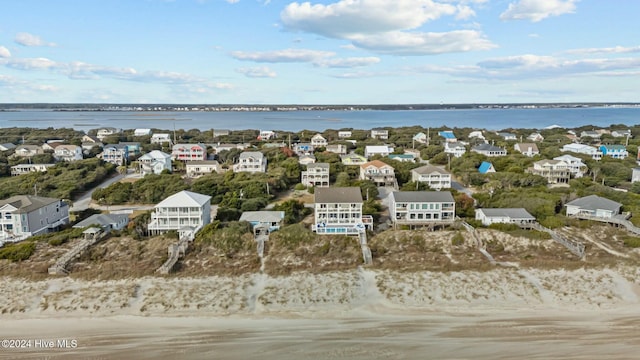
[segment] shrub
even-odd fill
[[[456,232],[452,238],[451,241],[453,246],[463,245],[465,241],[465,239],[463,235],[459,232]]]
[[[635,248],[636,248],[640,247],[640,239],[639,237],[627,236],[623,238],[624,245],[628,247]]]
[[[21,261],[28,259],[35,251],[36,247],[36,243],[32,241],[25,241],[17,243],[9,244],[0,249],[0,259],[5,259],[10,260],[14,262]]]
[[[294,224],[287,226],[283,227],[278,231],[271,234],[271,239],[275,245],[284,247],[289,250],[292,250],[304,243],[311,243],[316,235],[308,229],[302,224]]]

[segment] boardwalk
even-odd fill
[[[155,271],[165,275],[170,273],[173,269],[176,264],[181,257],[185,256],[187,250],[190,243],[194,238],[195,232],[188,231],[181,235],[179,241],[176,243],[169,245],[168,250],[168,257],[164,264],[159,268]]]
[[[48,272],[51,275],[68,275],[69,271],[67,269],[70,263],[75,259],[79,257],[92,246],[103,239],[108,234],[97,229],[89,236],[84,238],[76,245],[59,258],[53,266],[49,267]]]
[[[640,235],[640,228],[636,226],[630,221],[627,219],[631,216],[628,214],[622,214],[607,218],[583,214],[575,214],[574,217],[585,220],[589,220],[607,223],[611,224],[625,227],[627,231],[631,232],[635,235]]]

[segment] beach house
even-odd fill
[[[102,153],[98,155],[104,161],[119,166],[125,165],[129,159],[129,154],[127,145],[115,144],[109,144],[104,147]]]
[[[218,161],[214,160],[203,160],[201,161],[191,161],[186,164],[185,169],[187,177],[195,178],[199,177],[203,175],[215,172],[219,172],[220,168]]]
[[[455,201],[451,193],[446,191],[394,191],[389,196],[389,211],[392,222],[396,225],[422,226],[427,225],[445,224],[454,222],[455,218]]]
[[[514,145],[514,150],[518,151],[519,152],[528,157],[532,157],[539,154],[540,153],[536,144],[534,143],[518,143]]]
[[[153,144],[159,144],[164,145],[162,144],[167,144],[170,146],[172,143],[172,141],[169,133],[156,133],[151,136],[150,143]]]
[[[493,157],[506,156],[508,152],[504,149],[490,144],[484,143],[472,147],[470,151],[475,152],[484,155],[488,157]]]
[[[375,186],[382,186],[397,187],[397,181],[395,177],[395,172],[393,167],[379,160],[374,160],[361,165],[360,166],[360,174],[359,178],[362,180],[366,180],[371,181],[377,185]]]
[[[347,153],[347,149],[346,145],[342,144],[330,144],[325,147],[325,151],[338,154],[343,155]]]
[[[67,203],[59,199],[29,195],[16,195],[0,201],[0,240],[18,241],[31,236],[59,230],[63,226],[69,223],[69,207]]]
[[[466,154],[466,147],[463,143],[459,142],[445,142],[444,147],[444,152],[448,154],[450,154],[457,158],[461,157],[465,152]]]
[[[546,178],[549,184],[567,184],[570,178],[570,174],[568,166],[564,161],[558,160],[551,160],[545,159],[533,163],[533,167],[528,168],[526,172]]]
[[[451,188],[451,174],[442,168],[431,165],[426,165],[411,170],[411,181],[414,182],[426,183],[431,189],[438,190],[446,188]]]
[[[44,150],[39,146],[35,145],[20,145],[16,147],[14,152],[14,156],[19,157],[32,157],[36,155],[43,154]]]
[[[201,194],[184,190],[172,195],[163,200],[154,207],[148,227],[149,232],[153,235],[161,234],[171,230],[178,231],[181,235],[188,233],[194,234],[201,228],[211,222],[211,206],[210,204],[211,196]]]
[[[581,154],[589,155],[592,159],[597,160],[601,160],[603,153],[597,148],[589,145],[576,143],[572,143],[564,145],[561,149],[562,152],[571,152]]]
[[[207,156],[206,145],[199,143],[180,143],[172,145],[172,151],[171,156],[173,160],[189,162],[187,161],[200,161],[207,160]]]
[[[620,159],[622,160],[626,158],[629,154],[624,145],[601,145],[600,150],[604,156],[608,156],[615,159]]]
[[[137,159],[140,169],[141,175],[156,174],[158,175],[165,171],[172,172],[172,166],[171,155],[158,150],[154,150],[141,156]]]
[[[81,146],[66,144],[60,144],[55,147],[53,155],[56,161],[75,161],[83,159],[83,150]]]
[[[445,131],[439,131],[439,133],[438,133],[441,137],[445,139],[445,142],[457,142],[457,139],[453,132],[454,131],[447,130],[443,130]]]
[[[358,166],[367,162],[367,158],[363,156],[354,153],[350,153],[352,154],[341,155],[341,160],[342,164],[347,165],[351,165]]]
[[[620,213],[622,204],[596,195],[590,195],[585,197],[579,198],[565,204],[567,216],[587,217],[608,218],[614,217]]]
[[[352,136],[352,131],[346,130],[340,130],[342,131],[338,131],[338,138],[343,139],[344,139],[348,138]]]
[[[481,208],[475,210],[475,219],[481,222],[485,227],[495,223],[507,223],[519,225],[533,224],[537,219],[523,208]]]
[[[152,130],[148,128],[137,128],[139,129],[135,129],[133,135],[135,137],[147,136],[151,136],[152,134]]]
[[[484,161],[483,161],[479,167],[477,171],[481,174],[495,173],[496,171],[492,163]]]
[[[371,216],[363,216],[362,211],[363,200],[360,187],[329,187],[325,188],[316,188],[314,194],[314,223],[311,229],[318,234],[335,234],[356,235],[361,233],[366,228],[373,225]]]
[[[386,145],[368,145],[365,147],[365,151],[364,156],[368,159],[374,155],[379,155],[383,157],[385,157],[392,153],[394,151],[393,147]]]
[[[11,166],[11,176],[17,176],[33,172],[45,172],[51,167],[55,166],[55,164],[19,164],[17,165]]]
[[[330,173],[330,167],[328,163],[315,163],[313,164],[308,164],[305,171],[301,171],[301,183],[306,186],[317,187],[329,187]]]
[[[261,229],[260,233],[267,234],[279,230],[284,219],[285,215],[285,211],[244,211],[241,215],[239,221],[245,221],[249,222],[254,230],[255,233],[257,229]]]
[[[558,160],[565,162],[570,173],[573,178],[579,178],[583,176],[587,173],[588,169],[587,165],[582,162],[582,159],[567,154],[560,156],[552,158]]]
[[[103,141],[106,137],[117,134],[121,133],[122,131],[121,129],[112,127],[106,127],[98,130],[96,136],[100,141]]]
[[[371,138],[376,139],[387,140],[388,138],[388,130],[384,129],[381,129],[377,128],[379,129],[372,129],[371,132]]]
[[[311,139],[311,144],[315,147],[326,147],[328,143],[326,139],[320,134],[318,133],[319,134],[315,134]]]
[[[243,152],[239,155],[238,163],[235,164],[233,168],[234,172],[252,172],[250,173],[262,172],[262,173],[266,172],[267,166],[267,159],[262,152],[256,151],[249,151]]]

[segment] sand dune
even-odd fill
[[[284,277],[255,274],[233,277],[181,278],[147,278],[107,281],[85,281],[62,278],[33,282],[4,278],[0,285],[0,307],[2,323],[0,338],[75,339],[79,347],[71,349],[4,349],[0,356],[45,356],[51,358],[139,358],[143,359],[202,358],[322,359],[341,358],[370,359],[457,358],[514,358],[543,359],[563,357],[580,359],[634,357],[640,343],[636,336],[640,325],[639,311],[640,287],[637,281],[640,270],[631,266],[611,269],[548,270],[513,268],[499,268],[486,272],[415,272],[405,273],[365,269],[321,274],[297,273]]]

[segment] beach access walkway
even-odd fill
[[[54,265],[48,268],[48,273],[51,275],[69,275],[68,267],[70,263],[83,254],[91,247],[106,237],[108,233],[94,227],[92,227],[83,232],[83,237],[81,241],[58,259]]]
[[[636,226],[630,221],[628,220],[632,215],[629,213],[622,213],[624,214],[619,214],[612,217],[602,217],[584,214],[576,214],[571,216],[585,220],[589,220],[607,223],[617,226],[621,226],[631,233],[635,235],[640,235],[640,228]]]
[[[200,229],[193,230],[188,229],[179,231],[179,241],[168,246],[168,257],[166,261],[155,271],[161,274],[166,275],[170,273],[173,269],[180,258],[184,257],[188,248],[189,244],[195,239],[195,233]]]

